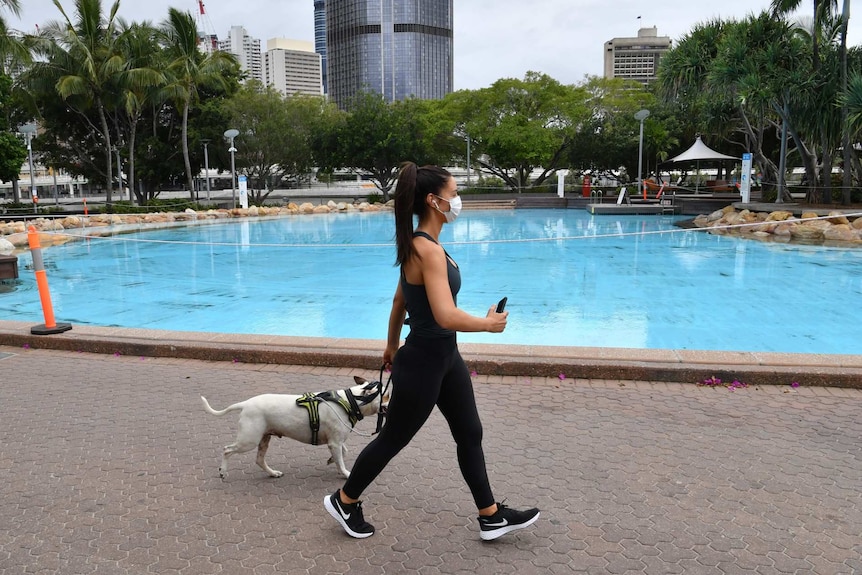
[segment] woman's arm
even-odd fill
[[[506,326],[508,312],[496,313],[495,306],[491,306],[485,318],[471,315],[458,308],[455,304],[448,281],[447,259],[444,250],[438,245],[427,242],[417,242],[416,247],[421,256],[420,265],[428,299],[436,322],[445,329],[463,332],[476,332],[485,331],[498,333],[503,331]]]
[[[383,362],[387,365],[391,364],[395,354],[400,344],[400,337],[406,314],[406,303],[403,294],[399,276],[399,281],[394,296],[389,320],[388,329],[387,345],[384,352]]]

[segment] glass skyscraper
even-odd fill
[[[326,0],[314,0],[314,21],[315,43],[315,50],[321,57],[322,79],[324,93],[328,93],[327,70],[326,29]]]
[[[351,97],[359,91],[365,89],[379,92],[388,102],[411,97],[426,99],[441,98],[453,90],[453,0],[326,0],[326,40],[329,97],[340,107],[345,107]]]

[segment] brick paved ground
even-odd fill
[[[234,439],[236,415],[214,418],[203,411],[198,396],[203,394],[218,408],[261,392],[317,391],[349,385],[356,370],[237,364],[88,354],[0,347],[0,571],[4,573],[115,574],[424,573],[716,573],[862,573],[862,390],[772,387],[728,391],[683,384],[476,377],[476,394],[484,422],[489,470],[496,493],[514,506],[537,504],[544,512],[535,527],[487,544],[480,541],[470,497],[458,473],[453,444],[438,413],[365,494],[366,515],[379,529],[374,538],[357,542],[347,537],[321,507],[321,499],[341,483],[324,447],[310,447],[285,439],[273,441],[267,461],[286,476],[272,480],[254,465],[253,453],[235,456],[226,482],[217,477],[221,447]],[[349,464],[369,438],[357,435],[350,439]],[[374,422],[362,421],[357,429],[368,434]]]

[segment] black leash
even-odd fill
[[[380,401],[378,409],[378,414],[376,429],[372,435],[379,433],[386,422],[387,408],[384,404],[384,397],[391,384],[392,379],[391,376],[391,372],[385,385],[382,384],[383,374],[387,364],[383,364],[380,369],[379,379],[375,383],[380,386]]]

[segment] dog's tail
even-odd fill
[[[201,399],[205,408],[207,412],[213,415],[220,416],[224,415],[232,411],[241,410],[242,406],[240,403],[231,405],[224,409],[219,411],[212,408],[205,397],[201,395]]]

